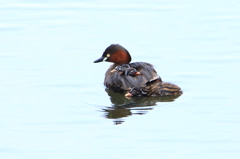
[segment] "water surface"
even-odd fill
[[[240,140],[239,135],[240,113],[238,91],[240,87],[239,80],[240,64],[240,3],[236,1],[227,2],[221,1],[153,1],[130,1],[112,2],[107,0],[103,1],[47,1],[12,1],[3,2],[0,7],[0,74],[0,100],[1,104],[0,111],[0,154],[1,158],[59,158],[112,158],[202,158],[240,158]],[[183,89],[184,94],[177,99],[160,99],[150,98],[127,99],[123,96],[106,91],[103,85],[104,74],[110,63],[93,64],[94,60],[100,57],[105,48],[113,43],[118,43],[126,47],[131,54],[134,61],[144,61],[154,64],[156,69],[163,80],[177,84]]]

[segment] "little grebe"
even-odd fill
[[[106,71],[105,75],[104,84],[107,88],[112,90],[116,92],[121,92],[128,91],[133,88],[136,87],[140,87],[146,84],[147,82],[158,79],[161,83],[162,82],[161,78],[159,76],[156,71],[151,64],[144,62],[138,62],[130,63],[131,61],[131,57],[128,51],[122,46],[118,44],[113,44],[108,47],[107,47],[102,56],[98,59],[94,61],[94,63],[103,62],[101,61],[113,62],[114,64],[110,66],[110,68]],[[118,66],[123,64],[128,64],[130,67],[130,69],[133,68],[138,72],[135,76],[130,75],[126,75],[120,71],[112,71]]]
[[[145,83],[147,84],[143,87],[136,87],[132,88],[129,92],[125,94],[126,97],[137,96],[171,96],[179,96],[183,93],[182,92],[181,88],[176,85],[170,83],[164,82],[160,82],[157,78],[156,80]]]

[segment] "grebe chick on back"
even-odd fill
[[[128,64],[122,64],[117,66],[110,72],[112,73],[116,71],[120,72],[122,74],[132,76],[140,75],[142,73],[138,72],[137,71],[134,67],[132,67]]]
[[[126,97],[139,96],[162,96],[160,97],[167,96],[179,96],[183,93],[182,92],[181,88],[174,84],[169,83],[165,82],[160,82],[157,78],[156,80],[148,82],[147,82],[145,86],[141,87],[136,87],[132,88],[129,92],[125,94]]]

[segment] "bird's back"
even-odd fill
[[[130,63],[129,65],[134,68],[139,72],[140,72],[140,75],[134,76],[127,76],[118,72],[119,71],[111,72],[116,66],[115,64],[111,65],[110,67],[105,74],[105,76],[104,85],[108,88],[114,91],[119,92],[129,90],[132,88],[136,87],[140,87],[146,84],[147,82],[160,78],[157,73],[156,71],[151,64],[143,62],[137,62],[133,63]]]

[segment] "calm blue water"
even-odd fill
[[[134,158],[159,158],[210,159],[214,158],[223,159],[235,159],[240,157],[240,99],[238,94],[240,86],[239,80],[240,64],[240,1],[233,1],[178,1],[174,0],[168,1],[126,1],[112,2],[108,0],[100,1],[17,1],[3,1],[0,7],[0,117],[0,157],[4,159],[33,159],[52,158],[63,159],[68,158],[111,159]],[[180,86],[185,93],[177,99],[127,99],[120,95],[106,92],[103,83],[104,73],[111,63],[104,63],[94,64],[93,61],[100,57],[107,46],[113,43],[119,43],[128,49],[134,61],[144,61],[154,64],[157,71],[164,81],[174,83]]]

